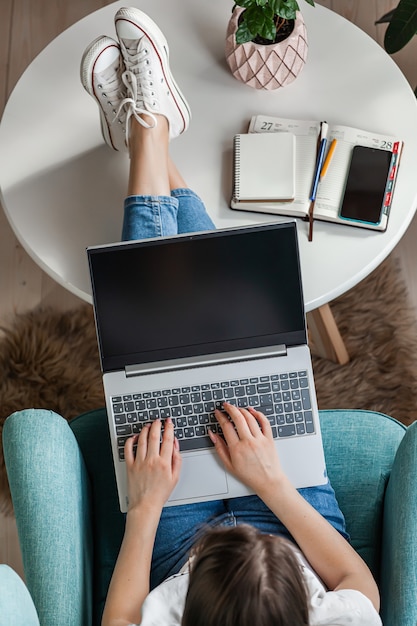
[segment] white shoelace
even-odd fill
[[[120,80],[118,75],[112,81],[105,76],[103,76],[101,82],[96,86],[100,91],[101,97],[106,100],[106,104],[110,109],[109,114],[113,113],[114,117],[111,121],[112,124],[117,118],[122,124],[124,120],[124,115],[120,115],[120,101],[122,97],[122,93],[120,91]],[[105,85],[101,84],[105,82]]]
[[[122,81],[126,88],[127,92],[127,96],[120,103],[114,118],[113,122],[125,115],[126,115],[125,128],[127,146],[129,137],[129,120],[132,115],[144,128],[154,128],[157,124],[157,120],[155,116],[145,108],[145,102],[152,100],[154,105],[156,104],[152,80],[152,73],[149,67],[148,52],[146,47],[135,53],[128,49],[129,60],[126,64],[126,70],[122,75]],[[141,116],[144,114],[151,118],[154,123],[148,123]],[[138,88],[138,77],[140,80],[141,89]]]

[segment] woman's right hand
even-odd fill
[[[285,478],[274,443],[270,423],[263,413],[252,408],[245,409],[223,402],[223,409],[229,418],[221,411],[216,411],[216,416],[223,432],[224,438],[209,431],[210,437],[214,444],[217,452],[227,470],[260,496],[266,486],[271,486],[271,482],[279,482]]]

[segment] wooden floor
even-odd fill
[[[35,56],[55,37],[66,28],[86,15],[103,6],[111,4],[109,0],[21,0],[0,0],[0,112],[2,113],[6,102],[18,79]],[[66,291],[45,274],[29,257],[17,241],[1,208],[0,210],[0,325],[15,315],[40,304],[53,306],[62,309],[69,308],[80,302],[76,297]],[[321,0],[319,3],[337,12],[353,22],[382,44],[385,26],[375,26],[376,19],[396,5],[397,0]],[[400,259],[412,301],[417,311],[417,248],[414,243],[417,238],[417,217],[394,252]],[[14,520],[0,516],[0,563],[7,563],[23,574]],[[417,36],[413,41],[394,58],[414,89],[417,84]]]

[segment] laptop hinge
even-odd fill
[[[130,377],[172,371],[197,368],[216,365],[249,360],[261,359],[286,356],[287,352],[287,347],[283,344],[276,346],[247,350],[219,353],[212,355],[207,355],[156,362],[137,365],[126,366],[125,370],[126,378]]]

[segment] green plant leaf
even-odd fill
[[[417,32],[417,0],[400,0],[385,34],[384,43],[385,50],[390,54],[397,52],[405,46]]]
[[[285,2],[283,4],[290,9],[295,10],[293,11],[299,10],[299,6],[297,0],[285,0]]]
[[[251,41],[256,35],[253,34],[248,28],[246,22],[242,22],[236,31],[235,37],[237,45],[238,44],[242,44]]]
[[[296,15],[296,12],[299,8],[298,4],[296,0],[278,0],[275,4],[274,12],[282,18],[289,20],[295,19]]]
[[[269,21],[265,21],[259,33],[264,39],[269,40],[272,42],[275,40],[276,34],[276,27],[274,22]]]
[[[280,10],[279,15],[282,18],[288,20],[294,20],[296,17],[296,10],[295,10],[291,8],[285,8]]]
[[[280,9],[282,2],[282,0],[270,0],[269,5],[271,8],[274,14],[278,14],[278,12]]]
[[[276,26],[274,16],[277,15],[282,18],[288,20],[292,20],[296,18],[296,11],[300,9],[297,0],[236,0],[235,4],[245,9],[242,14],[242,18],[235,35],[237,44],[245,43],[254,39],[258,36],[270,41],[274,41],[276,36]],[[306,0],[310,4],[314,7],[314,0]]]
[[[273,9],[274,14],[280,15],[280,11],[285,9],[286,6],[294,6],[295,10],[299,10],[299,6],[296,0],[235,0],[235,4],[244,8],[248,8],[250,7],[257,6],[261,7],[268,6]],[[306,0],[306,2],[312,6],[316,6],[314,0]]]
[[[246,22],[248,30],[253,34],[253,39],[257,34],[264,38],[272,41],[275,39],[276,29],[273,17],[273,10],[268,6],[263,7],[250,7],[245,12],[245,17],[244,21]]]
[[[241,7],[245,8],[250,7],[256,3],[256,0],[235,0],[235,4]]]

